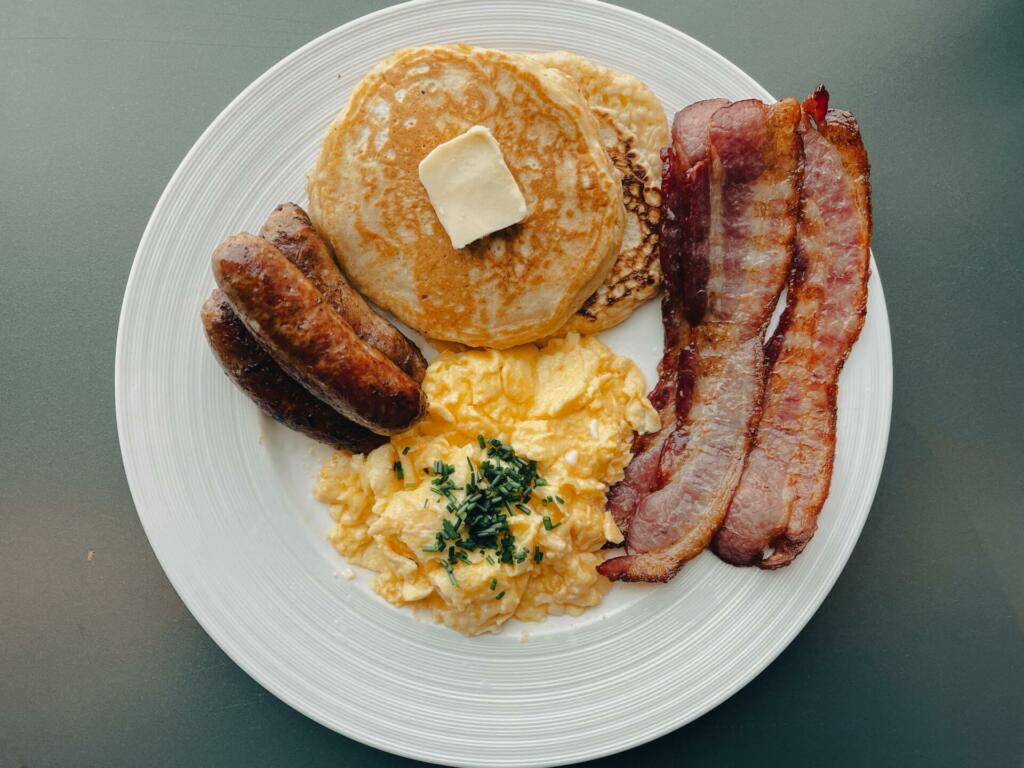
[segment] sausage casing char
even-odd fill
[[[320,442],[354,452],[365,453],[384,443],[386,438],[350,421],[311,394],[287,374],[257,342],[233,310],[222,292],[216,288],[202,307],[201,313],[204,329],[212,351],[226,373],[265,413],[289,428],[300,432]]]
[[[417,383],[380,352],[360,339],[351,326],[324,298],[311,281],[274,246],[263,238],[243,233],[229,238],[216,248],[212,258],[212,268],[215,280],[242,322],[285,371],[315,396],[351,420],[379,434],[394,434],[407,428],[421,416],[426,407],[425,396]]]
[[[367,343],[381,352],[418,383],[423,380],[427,364],[418,347],[387,320],[375,312],[351,285],[340,270],[328,245],[318,234],[304,210],[294,203],[285,203],[277,206],[264,223],[259,234],[280,250],[313,284],[333,307],[351,326],[357,335]]]

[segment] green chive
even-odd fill
[[[399,461],[394,463],[393,468],[398,480],[403,482],[404,478],[404,473],[401,462]]]
[[[509,527],[509,519],[516,514],[533,514],[529,504],[534,489],[546,485],[546,481],[537,474],[537,462],[517,455],[514,450],[497,439],[478,434],[477,442],[486,457],[476,467],[471,457],[466,457],[469,474],[464,486],[457,486],[452,478],[456,467],[436,459],[431,467],[423,469],[424,473],[432,476],[430,491],[445,500],[445,509],[450,516],[443,519],[433,546],[424,548],[427,552],[443,552],[448,556],[439,561],[455,585],[454,569],[459,562],[473,564],[467,553],[482,550],[483,559],[475,562],[521,564],[531,555],[530,547],[519,547]],[[532,554],[537,563],[544,557],[536,546]],[[545,516],[545,529],[551,530],[558,526]],[[548,496],[543,500],[545,504],[552,502],[555,497]],[[497,589],[497,578],[491,584],[491,590]]]
[[[497,578],[492,578],[491,582],[490,583],[490,587],[489,587],[491,591],[495,590],[498,582]]]
[[[505,594],[504,590],[503,592],[498,593],[495,598],[497,600],[502,600]]]

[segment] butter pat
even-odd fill
[[[453,246],[459,249],[478,239],[523,220],[527,212],[526,202],[504,159],[500,146],[487,127],[477,125],[458,136],[435,147],[419,164],[419,176],[433,207]]]

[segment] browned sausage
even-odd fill
[[[393,434],[406,429],[422,415],[426,406],[425,398],[418,384],[381,353],[361,340],[349,324],[323,297],[313,284],[275,247],[263,238],[244,233],[229,238],[217,247],[211,260],[215,280],[244,324],[284,370],[314,395],[348,418],[379,434]]]
[[[300,432],[320,442],[357,453],[365,453],[386,442],[386,438],[348,420],[311,394],[293,379],[261,348],[233,310],[220,290],[216,288],[201,308],[201,318],[211,349],[227,375],[268,415],[289,428]]]
[[[296,265],[350,325],[359,337],[384,354],[417,382],[423,381],[427,363],[417,346],[382,316],[376,313],[350,284],[339,268],[329,246],[316,231],[306,213],[301,207],[292,203],[278,205],[264,223],[259,234],[277,247],[292,263]]]

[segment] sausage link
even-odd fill
[[[423,381],[427,364],[418,347],[387,320],[372,309],[363,298],[349,283],[337,264],[330,246],[316,231],[305,211],[295,203],[284,203],[276,207],[264,223],[259,234],[278,248],[314,285],[341,316],[348,322],[359,337],[385,355],[417,382]]]
[[[201,308],[201,318],[211,349],[227,375],[268,415],[289,428],[300,432],[320,442],[357,453],[365,453],[386,442],[386,438],[350,421],[311,394],[288,375],[259,345],[233,310],[220,290],[216,288]]]
[[[216,248],[212,258],[212,269],[216,282],[243,323],[282,368],[314,395],[348,418],[379,434],[394,434],[407,428],[422,415],[426,407],[425,396],[417,383],[380,352],[360,339],[351,326],[325,299],[312,283],[275,247],[265,239],[244,233],[229,238]]]

